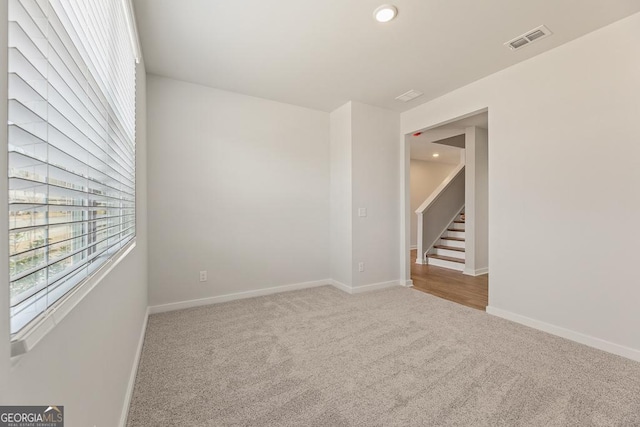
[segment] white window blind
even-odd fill
[[[12,336],[46,313],[53,304],[92,275],[135,236],[135,54],[131,41],[123,0],[9,0],[9,52],[8,56],[9,106],[8,124],[9,178],[10,311]]]

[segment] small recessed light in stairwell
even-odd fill
[[[438,153],[434,153],[432,156],[435,158],[439,157],[439,154]]]
[[[396,17],[398,12],[396,6],[385,4],[387,5],[382,5],[375,9],[374,14],[374,18],[377,22],[384,23],[388,22],[392,20]]]

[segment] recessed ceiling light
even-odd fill
[[[392,5],[386,4],[380,6],[376,8],[373,15],[376,21],[383,23],[388,22],[392,20],[396,17],[398,12],[396,7]]]
[[[434,153],[431,155],[435,158],[439,157],[439,154],[438,153]]]

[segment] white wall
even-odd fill
[[[400,152],[398,148],[400,137],[398,113],[356,102],[349,102],[331,113],[330,117],[331,159],[331,278],[346,292],[360,292],[364,290],[399,284],[399,274],[398,255],[400,251],[399,224]],[[360,207],[366,209],[366,216],[361,217],[357,214]],[[359,271],[359,263],[364,263],[364,271]]]
[[[398,255],[400,251],[399,226],[400,208],[399,210],[400,195],[398,191],[400,183],[400,175],[398,167],[400,163],[400,117],[398,113],[352,101],[352,136],[353,222],[353,286],[356,287],[399,280]],[[367,217],[358,217],[358,208],[367,208]],[[358,262],[365,262],[365,272],[358,272]]]
[[[7,402],[9,397],[9,388],[4,385],[9,384],[10,362],[10,333],[8,308],[10,304],[8,287],[9,279],[8,258],[8,244],[2,243],[0,249],[0,284],[5,284],[0,292],[0,385],[0,404]],[[6,101],[8,92],[7,84],[8,34],[8,2],[0,2],[0,98]],[[7,142],[7,121],[8,115],[7,102],[1,101],[0,106],[0,173],[3,177],[7,176],[8,149]],[[0,242],[9,242],[7,223],[9,225],[8,212],[5,200],[8,200],[8,179],[0,179],[0,198],[3,202],[0,211],[0,225]]]
[[[488,173],[488,130],[476,127],[475,150],[475,224],[475,267],[471,274],[479,274],[488,272],[489,268],[489,250],[488,245],[489,231],[488,227],[489,223],[489,216]]]
[[[8,345],[10,338],[7,321],[8,291],[1,292],[0,307],[2,322],[1,352],[2,404],[29,405],[46,405],[53,403],[65,406],[66,426],[115,426],[119,424],[122,411],[125,406],[125,398],[147,308],[146,146],[145,81],[144,65],[138,68],[137,97],[137,176],[136,189],[137,211],[137,233],[135,249],[102,280],[70,313],[31,350],[19,358],[14,366],[10,366]],[[5,128],[0,128],[4,144],[0,151],[1,176],[7,176]],[[0,17],[1,35],[6,34],[6,2],[2,2]],[[3,284],[9,283],[6,262],[1,262]],[[7,199],[5,180],[1,180],[0,198]],[[0,68],[0,75],[6,76],[6,61],[2,60]],[[6,227],[0,227],[0,240],[6,241]],[[5,209],[0,209],[2,224],[7,224]],[[3,101],[1,124],[5,126],[6,112]],[[6,260],[5,245],[0,245],[2,252],[0,258]],[[6,42],[0,38],[4,58]],[[2,95],[6,99],[6,89],[3,82]]]
[[[154,76],[148,76],[149,157],[150,261],[150,306],[230,294],[329,278],[329,114],[294,106]],[[208,282],[199,283],[200,270],[208,270]]]
[[[488,144],[488,133],[486,129],[473,126],[465,129],[466,151],[465,197],[466,229],[465,237],[466,241],[465,264],[464,274],[473,275],[488,273]]]
[[[640,228],[634,226],[634,219],[640,217],[640,192],[636,191],[640,178],[640,95],[640,13],[408,111],[402,115],[402,132],[406,134],[488,107],[489,115],[489,249],[491,268],[489,303],[491,312],[640,360],[640,319],[637,263]],[[616,229],[631,220],[631,225],[620,232]]]
[[[455,169],[456,165],[413,159],[410,160],[410,176],[411,236],[411,247],[415,248],[417,244],[417,216],[414,211],[423,203],[451,172]]]
[[[352,156],[352,130],[351,126],[352,116],[351,112],[352,106],[350,102],[330,113],[330,195],[331,217],[330,224],[331,234],[330,253],[331,265],[330,278],[350,287],[352,286],[352,201],[352,168],[351,164]]]

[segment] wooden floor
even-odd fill
[[[420,265],[415,263],[416,255],[416,250],[411,250],[411,278],[415,289],[470,307],[482,310],[485,310],[488,303],[488,275],[484,275],[475,277],[464,275],[460,272],[444,268],[426,265]]]

